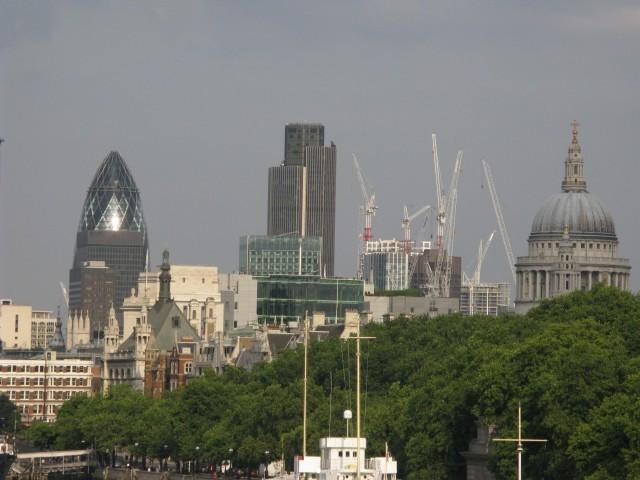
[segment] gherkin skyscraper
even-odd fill
[[[89,329],[91,340],[99,340],[107,322],[111,302],[118,312],[125,297],[129,296],[132,288],[137,288],[139,273],[145,270],[148,247],[147,229],[144,218],[140,193],[128,167],[118,152],[112,150],[99,167],[88,190],[81,214],[76,240],[73,265],[70,271],[69,292],[69,310],[87,312],[90,324]]]

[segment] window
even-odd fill
[[[192,372],[192,362],[186,362],[185,365],[185,374],[191,374]]]
[[[206,283],[205,282],[205,280],[203,277],[202,279],[202,284]]]
[[[346,457],[350,457],[350,452],[348,451],[346,451],[345,454]]]
[[[192,314],[191,316],[194,321],[196,318],[196,312],[195,310],[196,309],[192,310]]]
[[[338,456],[341,457],[343,456],[343,452],[342,451],[338,451]]]
[[[15,332],[17,333],[19,330],[19,316],[17,313],[15,316]]]

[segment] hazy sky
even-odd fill
[[[379,1],[247,1],[209,2],[0,0],[0,136],[6,139],[0,154],[0,297],[51,309],[62,302],[58,282],[67,283],[80,211],[92,176],[110,149],[118,150],[127,162],[141,191],[149,234],[152,263],[159,264],[162,249],[170,248],[173,263],[217,265],[223,271],[237,270],[239,235],[266,232],[267,169],[283,160],[284,123],[299,121],[322,122],[338,149],[336,273],[349,276],[355,271],[360,197],[350,157],[355,151],[379,202],[373,228],[375,237],[401,237],[402,206],[435,205],[430,133],[437,132],[444,179],[447,184],[457,149],[464,149],[464,169],[460,184],[455,249],[469,272],[480,240],[497,227],[479,161],[484,158],[491,162],[516,256],[524,254],[533,215],[545,199],[559,190],[572,119],[578,118],[589,190],[601,198],[614,217],[622,255],[631,258],[634,291],[640,284],[640,223],[638,219],[640,104],[640,7],[636,1]],[[483,271],[485,280],[510,279],[501,241],[496,236]]]

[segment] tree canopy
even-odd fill
[[[545,302],[527,314],[494,317],[450,315],[434,318],[399,319],[365,327],[366,334],[376,338],[363,343],[363,429],[368,441],[368,455],[384,455],[385,441],[399,462],[402,479],[466,479],[463,453],[475,435],[475,420],[496,425],[501,436],[514,436],[518,402],[523,406],[523,428],[528,436],[549,439],[548,445],[527,445],[524,459],[525,479],[634,479],[640,477],[640,297],[599,285],[591,292],[577,292]],[[141,455],[217,462],[230,457],[238,463],[252,467],[265,460],[266,451],[291,463],[293,456],[302,452],[302,350],[283,351],[272,363],[258,364],[251,372],[231,367],[220,376],[210,372],[160,400],[153,400],[127,387],[113,387],[106,396],[73,399],[64,404],[54,425],[34,425],[30,430],[33,440],[55,448],[69,448],[91,440],[99,448],[125,447]],[[319,437],[346,434],[342,410],[355,407],[354,344],[335,339],[310,345],[308,454],[317,453]],[[515,445],[501,444],[492,449],[490,465],[498,478],[514,478]]]

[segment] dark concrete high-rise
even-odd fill
[[[113,304],[118,311],[125,297],[130,295],[131,290],[137,287],[139,273],[145,270],[148,248],[148,241],[140,194],[129,169],[118,152],[112,151],[100,165],[89,188],[82,210],[76,240],[73,265],[70,271],[69,296],[69,310],[104,311],[102,307],[90,305],[96,301],[87,296],[89,292],[100,287],[96,284],[101,278],[114,282],[113,291]],[[113,275],[93,276],[90,283],[82,278],[91,273],[91,269],[85,268],[93,261],[101,261]],[[97,338],[108,320],[101,314],[99,318],[91,318],[91,336]],[[89,290],[83,287],[89,283],[95,285]]]
[[[294,123],[285,125],[284,165],[304,165],[304,151],[305,147],[320,147],[324,146],[324,126],[321,124]]]
[[[303,236],[322,236],[322,273],[332,277],[334,273],[335,225],[336,171],[336,146],[332,141],[330,146],[324,146],[324,127],[320,124],[287,124],[285,128],[285,159],[281,165],[269,168],[268,221],[268,236],[297,234]]]

